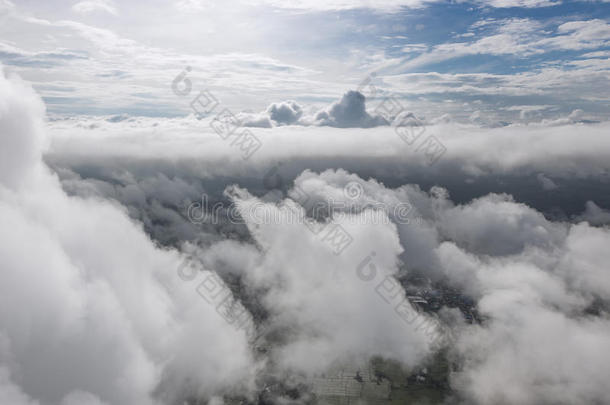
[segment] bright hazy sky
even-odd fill
[[[377,97],[392,93],[401,98],[410,109],[431,118],[446,114],[471,120],[484,119],[491,122],[554,119],[580,109],[588,119],[606,120],[609,106],[610,2],[594,1],[509,0],[475,1],[382,0],[378,1],[314,0],[248,0],[220,1],[186,0],[117,1],[109,0],[24,0],[16,1],[0,0],[0,63],[34,84],[52,114],[66,114],[175,116],[189,114],[189,100],[176,96],[170,89],[171,82],[187,65],[193,69],[189,74],[194,90],[207,89],[226,105],[237,110],[261,111],[272,102],[292,99],[303,105],[327,105],[366,79],[372,71]],[[370,98],[370,87],[362,90]]]

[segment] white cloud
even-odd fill
[[[0,149],[0,180],[5,186],[18,187],[33,168],[40,164],[45,140],[43,136],[43,123],[41,118],[45,111],[44,105],[36,94],[31,91],[25,93],[22,89],[28,86],[15,76],[11,81],[4,79],[2,74],[2,80],[0,80],[0,93],[4,96],[0,101],[0,112],[3,117],[11,117],[10,121],[5,118],[2,133],[2,140],[5,146]],[[31,135],[25,136],[11,136],[12,133],[25,133]],[[30,119],[33,115],[37,119]]]
[[[117,9],[115,4],[113,0],[85,0],[77,3],[72,6],[73,11],[79,14],[88,14],[98,12],[104,12],[115,15],[117,14]]]
[[[563,2],[560,0],[482,0],[478,1],[483,5],[492,7],[501,8],[521,7],[528,8],[546,7],[558,5]]]
[[[609,253],[605,247],[610,240],[609,227],[594,228],[585,223],[581,223],[571,228],[567,238],[564,253],[558,269],[572,287],[586,294],[594,294],[606,300],[610,293],[610,281],[605,264],[609,257]]]
[[[470,29],[492,28],[492,33],[483,35],[471,42],[461,42],[445,43],[434,46],[427,52],[405,62],[401,66],[407,69],[469,55],[516,55],[522,58],[551,51],[556,49],[571,50],[579,50],[597,48],[608,45],[610,38],[610,25],[604,21],[597,19],[567,22],[559,25],[554,33],[544,31],[544,25],[540,22],[532,19],[522,18],[510,18],[501,20],[483,20],[472,25]]]
[[[607,337],[610,332],[610,323],[605,312],[596,318],[583,312],[591,302],[590,294],[595,293],[607,300],[607,272],[600,263],[605,255],[602,246],[608,237],[608,230],[591,229],[586,225],[571,226],[569,234],[560,244],[561,248],[528,248],[521,254],[508,259],[498,259],[472,255],[449,243],[439,246],[438,253],[449,277],[478,298],[478,310],[487,319],[480,325],[461,330],[455,349],[465,360],[462,371],[453,375],[452,385],[472,403],[559,403],[604,402],[609,400],[603,377],[609,373],[607,358],[599,354],[607,352]],[[516,211],[527,209],[514,205]]]
[[[237,204],[254,239],[266,251],[262,262],[245,274],[248,284],[268,291],[261,299],[270,314],[266,327],[289,337],[285,344],[280,341],[272,350],[271,358],[282,368],[312,375],[321,373],[335,365],[367,361],[371,356],[380,355],[396,359],[408,365],[418,364],[429,351],[430,339],[422,330],[417,330],[414,325],[401,320],[394,308],[405,294],[401,287],[391,295],[399,294],[393,304],[388,304],[378,291],[386,276],[395,276],[398,271],[398,256],[402,251],[394,224],[384,219],[385,213],[373,212],[339,216],[318,235],[297,219],[295,213],[303,214],[303,208],[289,199],[278,205],[271,203],[265,204],[241,190],[234,193]],[[323,176],[317,179],[313,177],[296,180],[299,185],[309,191],[313,189],[326,198],[343,194],[343,187],[326,183]],[[331,228],[338,225],[346,231],[353,240],[341,254],[334,253],[332,242],[324,237]],[[357,268],[370,252],[374,252],[376,271],[373,280],[365,281],[358,276]],[[262,222],[258,218],[278,218],[270,223]],[[348,175],[344,173],[336,173],[339,177]],[[379,335],[379,329],[387,332]],[[258,214],[253,213],[256,205]]]
[[[286,101],[284,102],[274,103],[270,104],[264,112],[258,113],[249,113],[243,112],[238,114],[237,117],[243,126],[248,127],[270,128],[279,125],[296,125],[304,123],[299,121],[303,114],[302,107],[294,101]]]
[[[292,124],[297,122],[301,118],[302,114],[302,107],[292,100],[287,102],[279,103],[274,103],[269,106],[267,110],[270,119],[274,121],[279,124]]]
[[[199,0],[181,0],[176,3],[177,9],[183,12],[199,12],[208,8],[213,7],[213,3],[211,2]]]
[[[525,56],[543,52],[530,44],[542,27],[540,23],[531,19],[509,18],[501,21],[485,21],[485,26],[494,26],[492,34],[481,37],[471,42],[463,42],[447,43],[436,45],[427,52],[407,61],[402,67],[409,69],[414,67],[468,55],[485,54],[495,55],[514,54]],[[472,28],[481,28],[480,22],[474,24]]]
[[[302,106],[293,101],[289,101],[271,104],[266,111],[259,114],[245,113],[239,113],[237,116],[243,126],[250,127],[270,128],[277,125],[329,126],[341,128],[368,128],[390,124],[383,116],[369,114],[366,110],[366,97],[358,91],[347,91],[340,100],[310,115],[304,115]]]
[[[510,196],[491,194],[485,197],[475,200],[466,206],[457,206],[445,211],[439,223],[439,229],[444,236],[462,246],[467,250],[479,254],[488,254],[493,256],[516,254],[521,252],[527,247],[535,246],[548,249],[552,248],[565,238],[565,230],[561,227],[547,221],[542,214],[524,205],[516,204]]]
[[[339,10],[344,10],[362,8],[367,8],[384,10],[389,11],[398,10],[402,7],[416,8],[420,8],[424,6],[428,3],[433,3],[439,0],[384,0],[380,1],[362,0],[351,1],[347,0],[333,0],[329,1],[311,0],[292,0],[288,1],[270,0],[248,0],[247,3],[254,4],[263,4],[279,8],[296,9],[312,11]]]
[[[610,328],[607,320],[575,319],[546,307],[529,303],[519,304],[522,295],[513,290],[504,292],[497,290],[490,293],[481,309],[494,319],[487,328],[478,328],[465,335],[461,343],[463,355],[469,358],[465,371],[454,376],[454,386],[461,388],[471,402],[480,404],[491,403],[519,403],[523,404],[554,403],[568,404],[572,403],[603,402],[609,400],[604,385],[604,376],[609,373],[607,358],[599,353],[607,353],[607,338]],[[492,300],[505,301],[504,303],[491,302]],[[488,307],[497,304],[495,308]]]
[[[312,11],[335,10],[341,10],[361,8],[365,8],[378,9],[388,11],[398,10],[402,7],[413,8],[422,8],[432,3],[439,2],[438,0],[385,0],[381,1],[359,0],[355,1],[341,0],[324,1],[316,0],[292,0],[288,1],[268,0],[249,0],[248,3],[253,4],[264,4],[282,8],[307,10]],[[484,6],[501,8],[514,7],[524,7],[528,8],[553,6],[561,3],[561,1],[555,0],[479,0],[474,2]]]
[[[580,56],[588,58],[610,58],[610,51],[598,51],[594,52],[586,53]]]
[[[374,145],[375,158],[391,163],[400,162],[405,167],[415,170],[426,162],[424,154],[416,150],[416,146],[405,143],[391,126],[381,126],[374,129],[359,128],[347,129],[318,126],[291,126],[257,129],[252,132],[260,139],[262,146],[252,157],[252,163],[242,161],[240,150],[214,132],[206,119],[198,120],[191,117],[183,119],[139,118],[113,123],[97,117],[54,121],[50,125],[52,143],[49,156],[63,159],[74,164],[119,158],[176,159],[184,161],[189,171],[198,175],[221,174],[237,174],[246,167],[259,170],[261,179],[270,162],[296,159],[310,161],[330,156],[346,159],[368,156]],[[610,139],[604,136],[609,123],[583,124],[567,121],[559,127],[554,123],[522,126],[516,125],[499,128],[483,128],[455,123],[427,125],[421,139],[433,134],[446,146],[447,152],[430,170],[440,173],[446,170],[475,175],[510,173],[520,171],[535,174],[542,172],[558,182],[562,176],[598,175],[608,169],[607,151],[610,147]],[[197,159],[198,163],[189,167],[187,161]]]
[[[5,226],[0,245],[3,271],[0,275],[0,363],[2,367],[1,397],[26,403],[38,400],[42,403],[78,403],[153,404],[155,391],[169,402],[191,395],[209,396],[229,386],[247,388],[255,368],[244,332],[228,324],[195,290],[196,284],[183,281],[175,274],[182,257],[175,251],[159,249],[128,217],[125,211],[114,204],[94,199],[69,197],[61,190],[59,182],[41,162],[44,137],[42,103],[31,89],[15,77],[8,81],[3,75],[0,79],[0,150],[5,151],[0,180],[0,219]]]
[[[323,125],[344,128],[353,128],[351,127],[366,128],[384,125],[388,125],[388,121],[381,116],[375,115],[370,115],[366,110],[366,100],[364,95],[357,91],[348,91],[343,96],[340,101],[334,103],[325,110],[320,111],[313,117],[315,125]]]
[[[601,47],[610,44],[610,24],[603,20],[596,19],[590,20],[572,21],[561,24],[556,30],[559,35],[544,39],[533,45],[536,46],[547,46],[555,49],[576,50],[588,49]]]

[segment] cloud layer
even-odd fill
[[[445,154],[431,167],[425,154],[409,143],[418,133],[397,133],[392,126],[350,129],[321,126],[280,125],[255,131],[264,146],[247,161],[229,140],[220,138],[204,119],[92,118],[43,122],[44,106],[31,89],[16,77],[2,78],[0,83],[0,151],[4,151],[0,181],[0,220],[5,226],[0,247],[3,271],[0,276],[0,399],[19,404],[169,404],[196,398],[257,395],[272,375],[288,384],[309,379],[341,364],[365,364],[374,355],[394,359],[409,369],[425,364],[438,348],[431,339],[450,330],[447,350],[456,365],[449,378],[455,400],[477,403],[578,403],[610,401],[607,391],[610,283],[606,266],[610,239],[604,203],[587,203],[581,216],[556,221],[509,195],[482,188],[476,198],[457,200],[445,187],[405,184],[404,178],[412,172],[434,176],[433,184],[458,175],[476,181],[530,177],[537,194],[570,192],[580,179],[595,179],[603,185],[608,170],[606,124],[570,124],[559,126],[511,126],[493,129],[444,123],[426,125],[423,137],[434,134],[448,148]],[[476,318],[455,306],[420,314],[405,296],[433,290],[438,284],[455,289],[472,303]],[[233,203],[241,215],[241,223],[194,222],[185,210],[204,195]],[[328,110],[336,123],[364,123],[360,96],[351,93]],[[228,294],[229,312],[238,311],[256,332],[256,341],[215,303],[210,292]],[[267,110],[276,123],[294,120],[301,108],[288,102]],[[352,240],[337,253],[334,233],[341,228]],[[280,178],[266,176],[275,164]],[[412,318],[431,324],[422,330]],[[312,215],[320,203],[328,209]]]

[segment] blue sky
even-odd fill
[[[592,1],[507,0],[476,1],[390,0],[386,1],[306,0],[237,0],[226,2],[195,0],[156,0],[148,2],[100,0],[70,1],[0,0],[0,60],[7,71],[19,73],[41,93],[51,114],[136,115],[172,116],[189,114],[188,102],[175,96],[170,89],[171,80],[187,66],[192,66],[191,78],[195,89],[209,89],[226,105],[237,110],[260,111],[273,102],[292,99],[304,105],[324,105],[357,86],[373,72],[377,97],[394,94],[412,111],[431,118],[448,114],[458,120],[478,121],[490,125],[505,122],[558,119],[573,113],[590,120],[607,120],[609,106],[610,32],[610,2]]]

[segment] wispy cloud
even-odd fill
[[[72,10],[77,13],[82,14],[88,14],[98,12],[104,12],[115,15],[118,13],[116,6],[113,0],[85,0],[77,3],[72,6]]]

